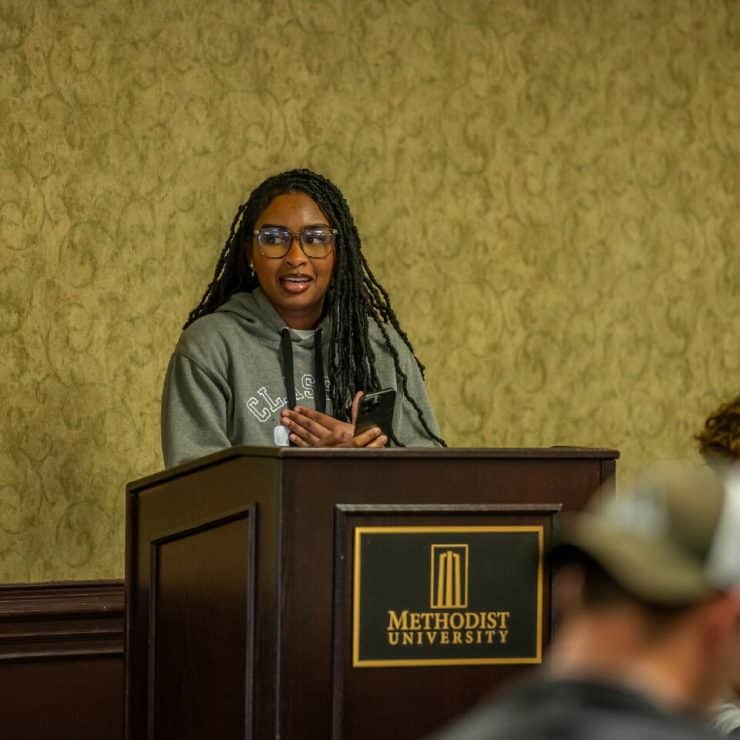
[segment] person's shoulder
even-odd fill
[[[237,318],[230,313],[215,312],[198,318],[183,331],[179,339],[176,351],[187,355],[192,354],[198,355],[206,353],[227,341],[237,326]]]
[[[571,703],[574,717],[581,717],[574,726],[589,728],[587,735],[598,736],[606,732],[615,732],[614,737],[628,737],[634,740],[717,740],[717,736],[703,719],[696,715],[667,707],[657,702],[650,692],[638,691],[633,687],[608,681],[582,680],[566,680],[558,682],[566,686],[570,683]],[[556,692],[550,697],[555,710],[563,697]]]
[[[259,317],[252,309],[253,297],[248,294],[237,294],[218,309],[197,319],[182,332],[174,354],[184,356],[197,363],[209,362],[220,359],[224,360],[235,351],[245,352],[254,349],[255,343],[263,344],[271,342],[276,345],[280,337],[268,327],[261,324]]]
[[[368,322],[368,335],[374,350],[379,348],[386,349],[389,342],[401,355],[410,354],[408,347],[398,331],[390,322],[380,322],[373,317],[369,317]]]
[[[233,294],[213,311],[198,318],[184,330],[184,335],[202,340],[213,334],[231,330],[236,326],[254,333],[267,333],[274,332],[279,325],[276,318],[268,316],[264,305],[268,301],[256,290],[251,292],[240,291]]]
[[[620,686],[600,682],[534,677],[504,690],[489,702],[475,709],[457,723],[429,739],[432,740],[513,740],[522,736],[534,740],[556,737],[566,740],[579,737],[623,737],[635,740],[710,740],[717,737],[709,728],[689,717],[679,716],[661,709],[644,696]]]
[[[452,723],[445,726],[425,740],[498,740],[502,739],[501,728],[496,721],[502,709],[497,702],[489,702],[480,705]]]
[[[520,737],[526,737],[532,740],[545,739],[548,735],[549,728],[538,721],[538,716],[543,712],[538,700],[546,694],[538,677],[523,681],[517,681],[512,685],[502,690],[494,697],[478,705],[468,712],[443,728],[426,740],[516,740]],[[526,722],[526,729],[521,725]]]

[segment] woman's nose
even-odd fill
[[[293,264],[305,262],[307,258],[303,250],[299,235],[292,234],[290,247],[286,255],[286,260]]]

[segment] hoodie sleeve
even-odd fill
[[[422,425],[419,415],[409,399],[404,394],[401,387],[399,378],[399,391],[397,395],[397,408],[394,414],[394,432],[397,438],[403,445],[411,447],[416,446],[441,446],[436,441],[432,439]],[[408,393],[414,400],[421,411],[428,427],[439,438],[441,434],[427,392],[423,378],[415,360],[404,343],[399,341],[396,346],[399,353],[400,365],[407,378]]]
[[[161,428],[164,461],[166,468],[230,447],[231,443],[228,434],[228,420],[232,394],[226,379],[211,371],[201,367],[186,355],[176,350],[170,361],[163,390]]]

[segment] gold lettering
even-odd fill
[[[512,614],[508,611],[476,612],[413,612],[406,609],[399,612],[388,610],[388,620],[387,629],[389,645],[417,646],[438,644],[442,645],[483,644],[506,644],[508,639],[508,620]],[[450,558],[452,563],[454,568],[454,558]]]
[[[408,630],[408,610],[403,610],[400,615],[397,615],[394,610],[388,610],[389,620],[387,629],[388,631],[397,630]]]
[[[455,612],[450,615],[449,622],[450,628],[454,630],[459,630],[463,628],[465,622],[464,615],[459,612]]]
[[[480,624],[480,614],[476,612],[465,612],[465,629],[476,629]]]
[[[448,629],[449,625],[449,612],[441,612],[435,614],[435,630],[444,630]]]

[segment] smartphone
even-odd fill
[[[374,426],[378,426],[389,439],[392,434],[392,426],[396,392],[393,388],[386,388],[379,391],[365,394],[360,399],[355,428],[355,435],[359,434]]]

